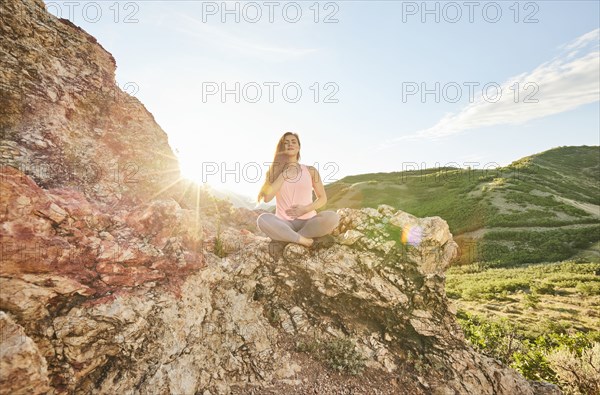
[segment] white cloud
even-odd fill
[[[600,29],[595,29],[560,47],[562,52],[551,60],[540,65],[532,71],[508,78],[505,82],[500,84],[503,96],[498,101],[494,102],[484,100],[481,92],[475,94],[474,100],[457,113],[447,113],[432,127],[382,143],[380,150],[403,140],[435,140],[461,133],[467,130],[490,126],[508,124],[522,124],[531,120],[567,111],[582,105],[598,101],[600,96],[600,54],[599,50]],[[526,91],[522,90],[526,83],[533,83],[540,89],[530,98],[537,99],[538,103],[525,103],[524,100],[527,95],[534,92],[532,85]],[[510,90],[515,83],[519,82],[520,92],[519,99],[515,100],[514,89]],[[490,96],[494,96],[494,90],[490,88]]]

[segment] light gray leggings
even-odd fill
[[[263,213],[257,219],[257,227],[273,240],[299,243],[300,236],[308,238],[323,236],[329,234],[339,223],[339,215],[334,211],[327,210],[321,212],[309,219],[294,219],[290,221],[282,219],[271,213]]]

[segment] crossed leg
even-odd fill
[[[315,216],[307,220],[298,233],[302,236],[309,238],[324,236],[330,233],[336,228],[339,223],[339,215],[335,211],[328,210],[320,212]]]
[[[257,227],[273,240],[289,242],[299,243],[302,237],[307,238],[312,238],[327,235],[339,224],[339,216],[336,212],[329,210],[321,212],[309,219],[288,221],[282,219],[271,213],[263,213],[257,219]],[[301,225],[300,229],[296,232],[296,228]]]
[[[273,240],[298,243],[300,235],[295,231],[291,222],[280,218],[271,213],[262,213],[257,219],[257,225],[260,230]]]

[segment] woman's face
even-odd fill
[[[288,156],[295,158],[300,149],[299,143],[297,138],[295,136],[291,135],[286,135],[284,141],[284,153]]]

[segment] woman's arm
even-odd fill
[[[284,180],[283,171],[272,184],[268,184],[268,179],[263,186],[262,193],[263,199],[265,203],[270,202],[280,189],[283,184]]]

